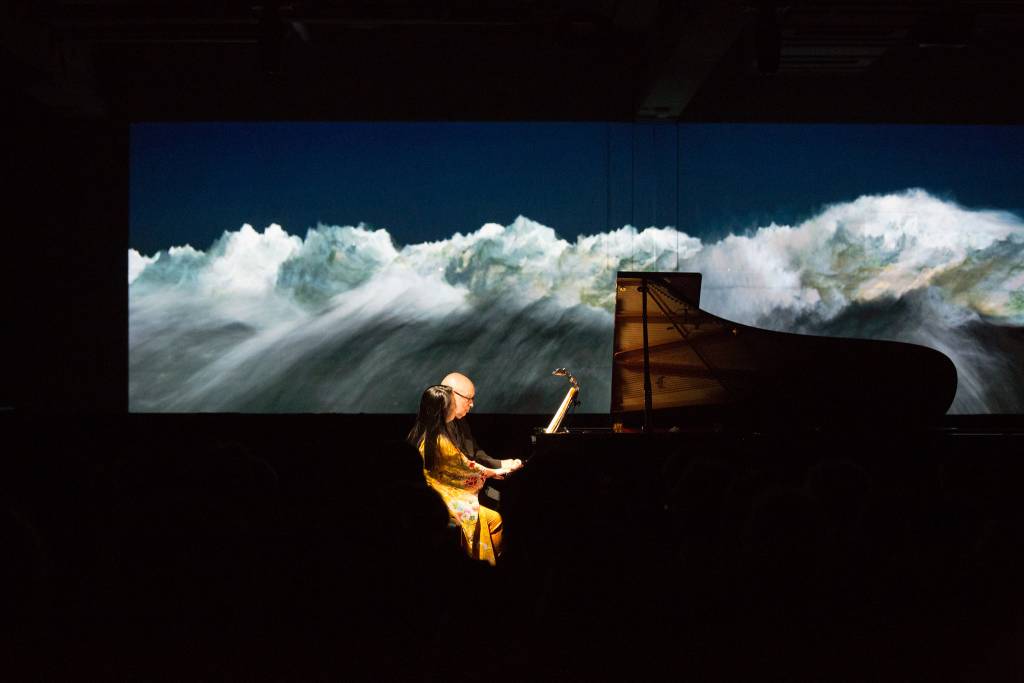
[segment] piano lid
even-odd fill
[[[617,276],[611,410],[617,421],[636,422],[644,409],[643,289],[646,284],[647,306],[648,363],[651,385],[651,407],[656,426],[670,426],[690,408],[714,406],[724,416],[791,420],[816,423],[868,418],[937,418],[944,414],[954,398],[957,380],[954,365],[944,354],[926,347],[896,342],[824,337],[769,331],[732,322],[699,309],[701,278],[700,273],[648,273],[620,272]]]

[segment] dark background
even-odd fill
[[[703,680],[1011,680],[1020,674],[1022,538],[1018,420],[962,421],[922,432],[718,434],[712,430],[689,440],[577,444],[564,458],[538,454],[508,515],[511,564],[497,571],[457,563],[455,546],[423,547],[445,528],[445,511],[423,496],[419,459],[388,440],[408,424],[361,416],[130,416],[126,414],[126,248],[128,244],[128,125],[134,121],[495,120],[1023,124],[1024,7],[1018,2],[574,2],[492,1],[235,3],[63,2],[10,3],[0,61],[10,121],[3,131],[9,173],[5,195],[3,386],[5,455],[2,586],[4,639],[16,652],[14,678],[188,680],[214,678],[293,680],[362,674],[369,679],[621,679],[618,666],[651,678],[690,672]],[[524,417],[480,416],[480,439],[511,455],[526,440]],[[740,552],[718,547],[732,538]],[[830,454],[843,463],[818,466]]]

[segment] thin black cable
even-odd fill
[[[657,156],[656,124],[648,124],[652,126],[650,139],[651,143],[650,154],[652,175],[651,206],[651,216],[650,225],[657,226],[658,202],[658,193]],[[658,255],[656,252],[656,241],[652,234],[652,255],[654,259],[655,268],[658,261]]]
[[[631,187],[630,210],[630,224],[634,231],[634,233],[631,237],[630,269],[635,271],[635,234],[636,230],[635,207],[636,175],[635,165],[636,149],[636,125],[634,122],[631,126]]]
[[[606,122],[606,214],[605,227],[606,238],[604,241],[604,248],[606,256],[606,271],[610,265],[609,243],[611,241],[607,237],[611,230],[611,130],[611,122]]]
[[[675,125],[675,173],[676,177],[675,190],[675,210],[676,254],[676,272],[679,272],[679,220],[680,198],[681,191],[680,186],[680,138],[679,131],[680,125],[677,121]]]

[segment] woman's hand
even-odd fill
[[[501,460],[501,467],[497,469],[490,469],[488,475],[496,479],[505,479],[508,475],[522,467],[522,462],[517,459]]]
[[[522,461],[518,459],[507,459],[501,461],[502,470],[507,474],[520,469],[523,465]]]
[[[477,472],[486,479],[489,478],[503,479],[507,472],[504,467],[497,469],[487,467],[465,457],[465,463],[468,467],[468,468]]]

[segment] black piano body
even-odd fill
[[[618,277],[611,405],[607,419],[567,420],[568,431],[536,434],[527,466],[501,484],[506,548],[502,561],[510,576],[536,589],[536,619],[524,626],[557,643],[571,638],[581,651],[598,653],[626,640],[672,671],[695,671],[701,680],[759,680],[799,661],[817,676],[833,664],[814,653],[840,653],[853,680],[897,680],[908,671],[880,658],[856,656],[923,633],[957,634],[957,606],[941,602],[949,586],[975,597],[988,589],[952,561],[978,547],[986,519],[1018,519],[1015,488],[1024,483],[1024,461],[1005,448],[1021,432],[996,438],[954,429],[942,420],[956,392],[956,371],[949,359],[933,349],[895,342],[815,337],[763,330],[725,320],[699,309],[699,274],[621,273]],[[974,599],[972,617],[993,620],[1000,607]],[[924,574],[935,579],[902,604],[898,599],[903,586],[919,585]],[[937,673],[958,665],[952,656],[935,659]],[[931,600],[937,609],[919,612],[908,604]],[[924,650],[907,652],[916,665]]]
[[[603,427],[573,428],[556,433],[537,432],[527,466],[502,487],[502,507],[508,519],[510,544],[522,533],[540,554],[555,552],[556,543],[542,540],[563,533],[544,511],[569,506],[571,518],[603,520],[596,525],[606,546],[609,522],[630,519],[629,528],[645,527],[627,509],[646,519],[658,519],[670,503],[678,478],[695,460],[719,462],[755,477],[762,484],[773,477],[787,486],[798,485],[809,470],[822,461],[856,463],[869,477],[878,474],[902,483],[940,448],[945,434],[938,425],[956,394],[956,370],[946,355],[929,348],[899,342],[820,337],[763,330],[726,320],[699,308],[701,277],[699,273],[658,273],[622,272],[617,276],[610,416]]]

